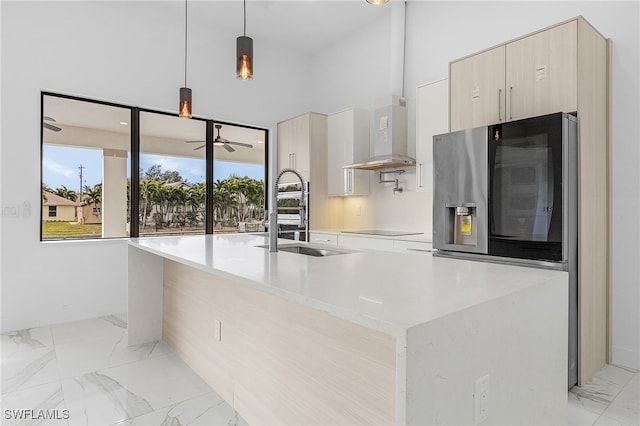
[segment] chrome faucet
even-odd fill
[[[306,208],[304,195],[305,191],[304,179],[298,172],[290,168],[284,168],[279,173],[275,181],[273,189],[272,205],[271,212],[269,216],[268,226],[269,228],[269,252],[278,252],[277,241],[278,237],[277,210],[277,197],[279,181],[285,173],[292,173],[296,175],[300,181],[301,187],[301,199],[299,209],[302,224],[306,228],[308,224],[305,215]]]

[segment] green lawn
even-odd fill
[[[42,222],[42,235],[44,239],[51,238],[78,237],[91,237],[89,238],[101,237],[102,233],[102,229],[101,224],[86,224],[82,225],[68,222]]]

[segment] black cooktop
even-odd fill
[[[352,230],[348,231],[340,231],[343,233],[362,234],[382,236],[397,236],[416,235],[424,234],[420,232],[400,231],[377,230]]]

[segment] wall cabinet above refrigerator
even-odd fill
[[[328,116],[328,196],[369,195],[370,175],[368,171],[349,168],[345,169],[344,166],[367,160],[370,156],[370,112],[362,109],[351,108]]]
[[[451,116],[450,120],[451,132],[479,126],[526,118],[557,112],[577,112],[578,51],[589,47],[587,29],[583,20],[575,19],[450,63]]]

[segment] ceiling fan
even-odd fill
[[[43,116],[43,127],[47,129],[51,130],[55,132],[59,132],[63,129],[59,127],[49,123],[46,121],[56,122],[56,120],[51,117],[47,116]]]
[[[221,137],[220,132],[222,125],[216,123],[215,127],[217,130],[217,135],[213,142],[214,146],[221,146],[229,152],[233,152],[236,150],[229,145],[235,145],[249,148],[253,148],[253,145],[245,143],[237,142],[230,141]],[[188,143],[203,143],[206,141],[185,141]],[[193,149],[198,150],[204,148],[205,144],[201,145]]]

